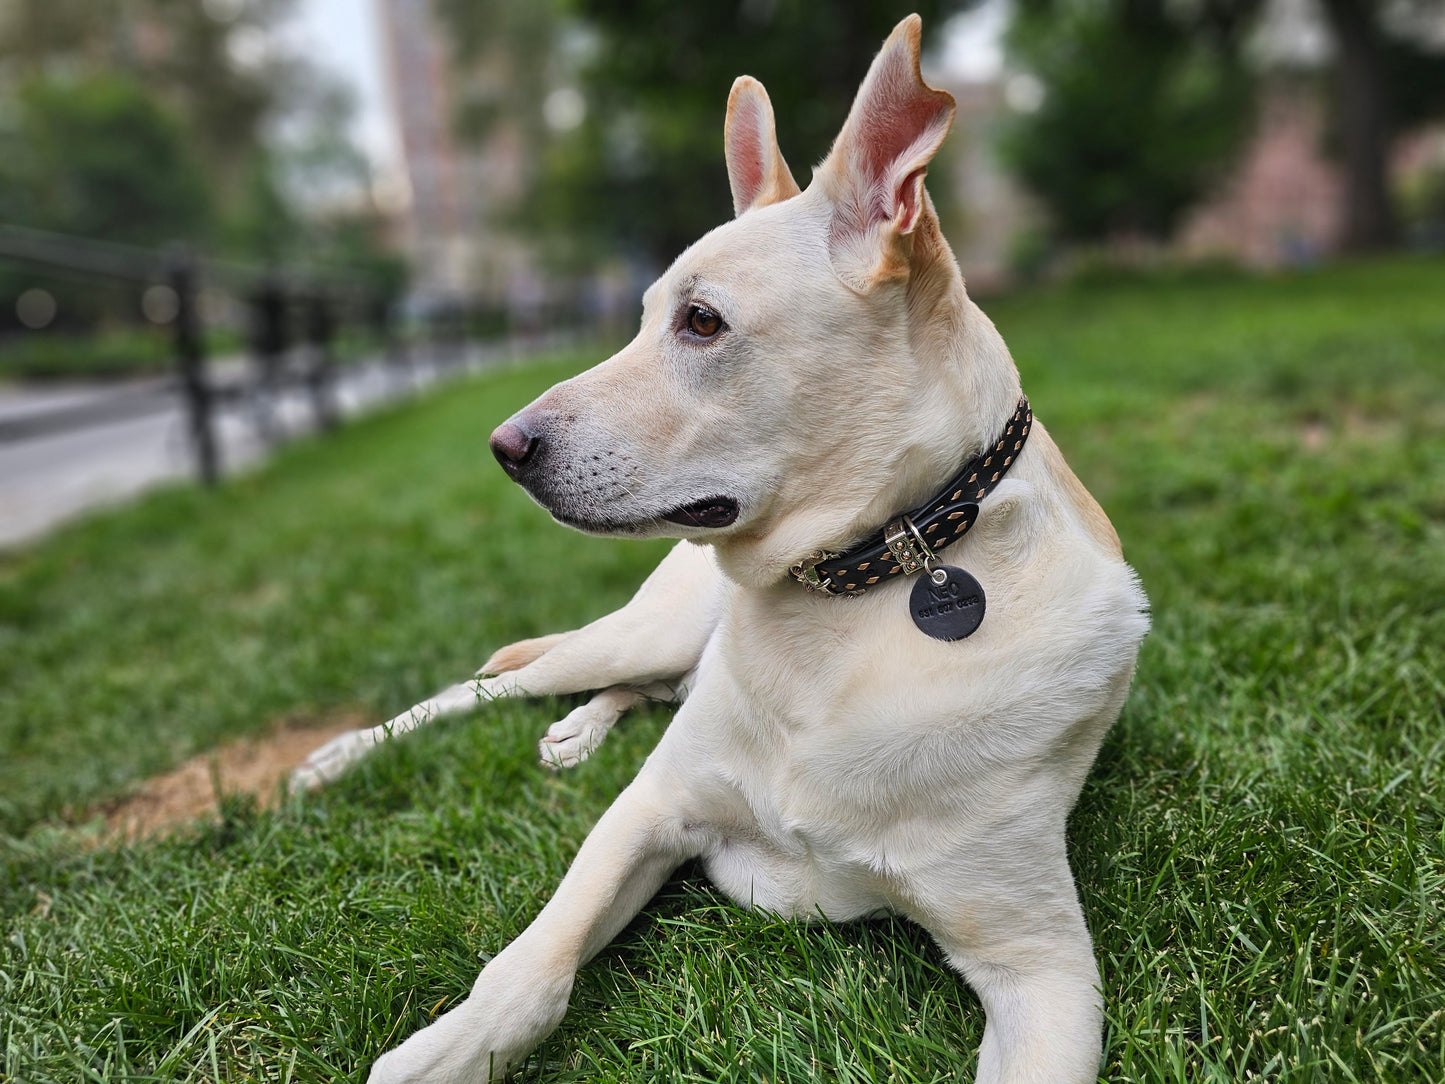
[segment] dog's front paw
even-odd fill
[[[515,1067],[557,1026],[565,1013],[574,975],[571,970],[552,971],[528,959],[524,953],[502,953],[485,968],[466,1001],[383,1056],[373,1065],[367,1084],[480,1084],[501,1078],[509,1067]]]
[[[303,763],[293,771],[290,777],[290,789],[294,792],[304,789],[314,789],[337,778],[348,766],[363,758],[382,739],[375,728],[364,728],[346,732],[330,740],[311,753]]]
[[[539,743],[539,751],[543,765],[556,769],[572,767],[589,757],[602,742],[617,719],[617,712],[606,704],[595,700],[580,706],[552,725]]]

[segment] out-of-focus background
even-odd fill
[[[467,995],[480,961],[518,935],[668,722],[669,706],[633,711],[586,763],[558,775],[537,766],[537,740],[576,700],[497,701],[389,743],[322,792],[284,796],[285,774],[328,737],[387,719],[469,673],[506,642],[577,627],[625,603],[670,543],[588,538],[553,523],[490,459],[490,429],[551,385],[606,357],[636,327],[641,289],[688,243],[732,214],[721,149],[725,99],[736,74],[757,75],[772,93],[782,147],[800,181],[824,154],[876,49],[899,17],[923,9],[927,77],[956,96],[959,118],[928,179],[971,291],[1006,338],[1038,415],[1113,522],[1151,600],[1152,624],[1131,692],[1070,820],[1070,853],[1103,976],[1106,1081],[1438,1081],[1445,1053],[1445,249],[1445,4],[1437,0],[994,0],[874,4],[793,0],[0,0],[0,1080],[360,1080],[377,1055]],[[901,920],[801,927],[733,906],[688,867],[580,976],[567,1019],[518,1078],[554,1081],[955,1080],[975,1062],[983,1012],[922,931]]]
[[[1435,0],[994,0],[862,5],[753,0],[698,11],[686,5],[514,0],[8,0],[0,10],[0,546],[36,537],[78,512],[192,469],[206,478],[259,458],[274,443],[455,371],[597,333],[615,337],[635,320],[641,290],[682,248],[729,213],[720,131],[726,92],[736,73],[756,74],[774,95],[783,149],[801,177],[823,156],[876,45],[907,6],[923,9],[928,78],[956,95],[959,119],[929,182],[971,288],[979,296],[1077,273],[1217,263],[1256,269],[1305,268],[1364,250],[1445,247],[1445,9]]]

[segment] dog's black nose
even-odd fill
[[[536,458],[536,453],[541,442],[539,437],[529,431],[516,421],[507,421],[495,429],[490,438],[490,447],[498,462],[511,477],[517,478],[525,465]]]

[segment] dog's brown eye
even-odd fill
[[[688,309],[688,326],[692,332],[702,338],[710,338],[717,334],[722,326],[721,317],[716,313],[702,306],[694,305]]]

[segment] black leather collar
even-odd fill
[[[918,508],[894,518],[888,525],[845,553],[817,551],[791,567],[789,572],[808,589],[832,595],[857,595],[897,575],[917,572],[925,566],[924,555],[929,549],[935,553],[961,538],[976,523],[980,502],[997,486],[1021,451],[1032,426],[1032,413],[1027,396],[1023,396],[998,442],[965,465],[958,475],[934,498]]]

